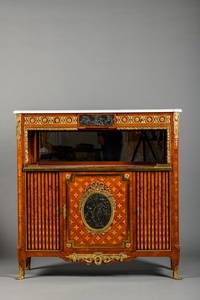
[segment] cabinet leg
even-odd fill
[[[26,260],[26,270],[30,270],[31,268],[31,257],[28,257]]]
[[[173,274],[173,279],[177,280],[181,280],[182,279],[179,273],[179,259],[177,258],[171,258],[171,266]]]
[[[177,266],[173,268],[173,279],[177,280],[181,280],[182,279],[179,274],[179,269],[178,264]]]
[[[25,278],[25,268],[21,266],[19,266],[19,273],[16,277],[17,280],[21,280]]]
[[[26,266],[26,262],[27,258],[26,259],[25,253],[22,249],[18,249],[17,252],[19,267],[19,273],[16,277],[17,280],[20,280],[24,279],[25,275]]]

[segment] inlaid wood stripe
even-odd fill
[[[140,217],[140,181],[139,172],[137,172],[135,178],[136,178],[136,182],[135,186],[136,186],[137,208],[137,218],[138,222],[136,223],[137,225],[137,240],[138,246],[140,249],[141,245],[140,247],[141,239],[140,235],[141,231],[141,227],[140,224],[141,224],[140,220],[138,220]]]
[[[152,238],[151,247],[153,249],[155,249],[155,238],[156,240],[155,235],[155,174],[152,174],[151,172],[151,194],[150,196],[152,204],[150,213],[151,215],[151,233],[150,233]]]
[[[45,211],[46,215],[45,221],[46,229],[45,233],[46,241],[46,249],[50,249],[49,244],[49,199],[48,190],[49,174],[47,173],[45,173],[45,209],[46,207]]]
[[[60,217],[59,219],[60,213],[59,196],[59,173],[56,173],[56,223],[55,221],[56,225],[56,237],[57,235],[56,244],[56,249],[59,249],[60,247],[60,241],[58,237],[60,236],[60,225],[59,227],[60,221]]]
[[[27,218],[27,250],[60,250],[60,236],[59,207],[60,203],[59,194],[59,176],[58,172],[26,172],[26,196]]]
[[[161,171],[155,172],[147,171],[145,172],[136,172],[136,183],[135,185],[137,190],[136,192],[137,214],[137,250],[170,250],[170,237],[169,214],[169,171]]]
[[[159,190],[158,183],[158,172],[156,172],[155,175],[155,248],[157,251],[158,247],[158,188]]]
[[[166,175],[165,173],[162,177],[162,188],[163,186],[162,195],[163,200],[162,205],[162,219],[165,220],[166,220],[166,216],[165,218],[166,212],[165,212],[166,210],[166,193],[165,189],[166,191],[166,185],[165,183],[166,179]],[[165,243],[166,239],[165,232],[166,222],[162,222],[162,230],[163,244],[163,248],[167,247],[166,246]]]
[[[166,215],[165,213],[166,219],[165,217],[166,223],[165,222],[166,226],[166,230],[165,233],[166,231],[165,237],[166,235],[166,248],[168,244],[170,244],[169,236],[170,237],[169,231],[170,233],[169,224],[169,216],[170,216],[169,212],[170,210],[168,198],[169,196],[169,174],[167,171],[165,175],[166,177],[165,176],[166,184],[165,183],[166,188],[165,195],[166,199],[165,197],[166,209],[165,211]]]
[[[31,227],[31,249],[35,250],[35,229],[34,214],[35,216],[34,207],[34,192],[33,194],[34,188],[34,180],[33,182],[34,173],[32,173],[31,175],[30,173],[31,180],[31,184],[30,182],[31,186],[26,188],[30,189],[31,190],[30,197],[31,215],[30,217]],[[28,221],[29,223],[29,220]]]
[[[35,233],[35,248],[38,249],[39,249],[38,244],[38,205],[37,201],[38,203],[37,187],[37,180],[38,178],[36,173],[34,173],[34,213],[35,219],[34,217]]]
[[[45,177],[44,172],[42,172],[41,177],[41,183],[42,199],[42,213],[41,211],[42,217],[42,249],[45,249],[46,241],[46,237],[45,232],[46,232],[45,215]]]
[[[159,187],[158,191],[159,189],[159,211],[158,209],[159,213],[159,234],[158,232],[159,236],[159,248],[157,249],[163,249],[163,248],[162,239],[163,241],[162,232],[162,222],[163,224],[162,219],[163,221],[162,214],[162,205],[163,201],[162,194],[162,190],[163,188],[161,184],[162,183],[161,178],[161,172],[159,172],[158,177],[158,186],[162,188],[160,189]]]
[[[36,175],[38,176],[37,188],[38,194],[38,248],[41,249],[42,243],[42,237],[41,222],[41,216],[42,218],[41,211],[41,179],[40,181],[41,174]]]
[[[48,184],[49,200],[49,226],[50,224],[49,229],[49,248],[52,249],[53,249],[52,236],[53,236],[52,227],[52,216],[53,218],[52,213],[52,185],[51,180],[52,174],[50,173],[48,173],[49,185]]]
[[[55,230],[56,224],[56,216],[55,205],[56,207],[55,192],[56,192],[55,189],[56,189],[55,182],[55,176],[52,176],[52,203],[53,203],[52,207],[53,213],[52,211],[53,217],[53,221],[52,219],[53,227],[53,248],[55,251],[56,247],[56,237],[55,232],[56,228]]]
[[[26,183],[26,189],[28,193],[27,202],[27,217],[29,221],[31,217],[31,203],[30,199],[31,191],[30,187],[29,189],[27,188],[31,186],[31,176],[28,176]],[[27,222],[28,238],[28,244],[27,246],[30,250],[31,246],[31,222],[29,222],[31,221]]]
[[[151,210],[151,206],[152,206],[151,202],[151,186],[150,179],[151,181],[150,172],[148,172],[147,175],[147,199],[150,199],[148,202],[147,200],[147,204],[148,220],[148,231],[147,235],[148,241],[148,250],[151,246],[151,212],[150,214]]]
[[[141,227],[140,225],[141,230],[140,237],[141,235],[141,240],[140,245],[141,243],[141,248],[144,249],[144,243],[143,245],[144,237],[143,239],[144,232],[143,227],[144,229],[144,222],[143,215],[144,217],[143,211],[144,193],[143,185],[144,187],[143,180],[143,171],[140,176],[140,189],[139,187],[140,193],[139,192],[140,198],[140,223]]]

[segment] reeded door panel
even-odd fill
[[[26,212],[27,234],[26,238],[27,242],[27,250],[60,250],[60,208],[59,185],[59,172],[40,172],[26,172]]]
[[[135,184],[135,199],[137,203],[137,250],[170,250],[170,193],[169,195],[170,187],[170,171],[157,171],[155,172],[134,172]]]

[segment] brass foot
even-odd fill
[[[16,280],[21,280],[25,278],[25,269],[20,266],[19,269],[19,273],[16,277]]]
[[[178,266],[174,268],[173,273],[173,279],[177,280],[181,280],[182,279],[179,274],[179,270]]]

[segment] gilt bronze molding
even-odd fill
[[[129,257],[128,255],[124,253],[114,254],[104,254],[100,252],[96,252],[91,254],[85,254],[73,253],[65,258],[72,260],[72,262],[83,262],[88,264],[92,264],[93,263],[97,265],[105,264],[113,262],[122,262]]]

